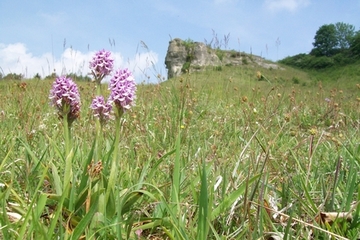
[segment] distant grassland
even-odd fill
[[[84,204],[69,210],[71,214],[62,214],[55,220],[56,204],[48,200],[42,206],[43,194],[53,193],[57,177],[54,173],[55,168],[61,179],[65,168],[58,153],[63,151],[62,125],[48,99],[52,80],[0,81],[0,146],[0,184],[0,233],[6,240],[20,236],[29,239],[39,236],[44,239],[49,236],[65,239],[74,234],[80,234],[88,239],[112,239],[116,236],[144,239],[154,237],[165,239],[239,239],[269,239],[274,236],[300,238],[328,239],[332,236],[353,239],[360,237],[359,201],[360,143],[360,84],[358,66],[331,70],[327,72],[308,73],[283,66],[284,70],[266,69],[249,66],[238,67],[222,66],[202,72],[188,74],[157,84],[138,84],[136,106],[125,114],[119,146],[113,146],[114,130],[112,123],[103,128],[104,143],[102,159],[109,158],[113,147],[120,148],[119,166],[120,173],[115,183],[120,194],[114,196],[114,216],[101,213],[109,218],[102,221],[98,214],[80,224],[81,219],[88,219]],[[78,82],[82,104],[81,117],[74,122],[73,131],[74,146],[73,187],[78,185],[82,177],[85,160],[92,154],[95,131],[95,121],[89,108],[94,92],[94,84],[90,82]],[[345,213],[352,219],[342,216],[331,222],[321,217],[331,212]],[[134,189],[141,190],[146,193],[132,202],[130,196],[123,193]],[[71,216],[78,217],[76,223],[69,228]],[[108,97],[107,85],[103,84],[102,93]],[[10,213],[17,213],[21,217],[13,219]],[[119,211],[119,204],[124,207],[127,202],[130,206]],[[125,194],[130,200],[122,201]],[[97,198],[92,198],[91,203],[95,203]],[[48,229],[56,229],[49,234]]]

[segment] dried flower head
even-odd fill
[[[120,69],[115,72],[114,76],[110,79],[109,88],[111,92],[109,99],[112,103],[114,103],[117,108],[123,111],[130,108],[134,103],[134,101],[136,97],[136,87],[135,80],[132,74],[129,70],[125,68],[124,70]]]
[[[262,75],[260,71],[257,71],[256,76],[259,80],[262,79]]]
[[[103,49],[95,53],[95,55],[90,62],[89,66],[96,80],[99,82],[106,76],[110,74],[113,69],[113,64],[114,60],[110,57],[111,53],[110,51],[107,51]]]
[[[111,119],[111,115],[112,105],[110,102],[105,102],[104,97],[102,96],[96,96],[93,100],[91,105],[90,107],[93,111],[94,116],[98,118],[99,118],[101,125],[110,119]]]
[[[49,99],[51,100],[51,104],[56,107],[61,118],[67,116],[70,125],[80,114],[80,95],[77,86],[72,79],[65,76],[61,76],[56,78],[50,91]]]
[[[92,160],[90,164],[87,167],[87,172],[89,176],[93,179],[100,177],[101,173],[103,168],[102,163],[101,161],[96,162],[95,164],[93,160]]]

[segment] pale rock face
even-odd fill
[[[165,64],[168,70],[168,79],[173,77],[178,76],[181,74],[181,70],[186,60],[188,54],[184,44],[182,40],[177,38],[169,42],[169,45],[167,53],[165,60]]]
[[[220,66],[227,65],[238,66],[244,64],[251,64],[251,66],[259,66],[265,68],[279,68],[276,64],[272,63],[268,63],[264,61],[264,59],[258,56],[242,53],[235,51],[221,50],[219,55],[216,49],[210,48],[203,43],[199,42],[192,42],[190,49],[186,42],[178,38],[175,38],[169,42],[168,51],[165,60],[165,64],[168,71],[168,79],[179,76],[183,73],[182,69],[185,63],[191,59],[189,71],[192,72],[196,71],[200,71],[208,66]],[[218,57],[221,56],[221,59]]]
[[[193,43],[195,44],[194,49],[194,60],[192,61],[192,65],[195,66],[201,66],[199,67],[208,66],[216,66],[221,65],[221,61],[220,60],[213,50],[208,48],[204,43]]]
[[[215,53],[214,50],[210,49],[203,43],[198,42],[194,42],[191,49],[186,49],[184,41],[178,38],[176,38],[169,42],[169,46],[165,60],[165,64],[168,70],[168,79],[174,77],[178,76],[182,74],[182,69],[188,58],[190,54],[192,56],[190,72],[191,71],[201,70],[200,69],[206,66],[217,66],[222,64],[218,57]]]

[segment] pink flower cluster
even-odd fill
[[[131,72],[126,68],[122,70],[121,69],[117,70],[111,79],[109,85],[109,89],[111,92],[109,99],[109,101],[114,103],[116,107],[125,110],[129,109],[133,104],[136,97],[136,86],[134,78]]]
[[[62,77],[57,77],[50,91],[49,97],[53,106],[55,106],[59,113],[59,116],[62,118],[67,115],[69,123],[72,123],[75,119],[79,117],[80,111],[80,106],[81,104],[80,99],[80,95],[77,86],[72,79],[65,76],[60,76]]]
[[[109,101],[107,102],[106,103],[103,96],[96,96],[93,100],[91,105],[90,107],[93,111],[93,116],[99,118],[101,124],[105,123],[106,122],[110,119],[112,118],[111,115],[112,105]]]
[[[92,73],[96,79],[96,81],[100,82],[104,77],[110,74],[113,69],[114,60],[110,57],[111,53],[110,51],[103,50],[99,50],[92,59],[89,64],[90,69]]]

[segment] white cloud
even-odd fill
[[[283,10],[294,12],[300,8],[308,6],[310,4],[310,0],[265,0],[265,2],[264,4],[267,9],[271,11],[275,12]]]
[[[37,72],[43,77],[49,75],[55,71],[57,75],[73,73],[84,76],[90,73],[88,66],[89,62],[94,54],[94,52],[83,53],[72,48],[66,48],[59,58],[54,57],[51,53],[45,53],[40,56],[35,56],[29,52],[25,45],[22,43],[18,43],[5,45],[0,43],[0,71],[5,75],[12,73],[21,74],[26,78],[32,78]],[[145,80],[148,82],[152,82],[156,81],[156,74],[154,68],[158,62],[158,54],[152,51],[148,51],[143,53],[139,53],[125,61],[120,52],[113,52],[114,63],[115,69],[128,67],[127,68],[132,71],[137,82],[141,82]],[[148,75],[152,79],[147,79]]]

